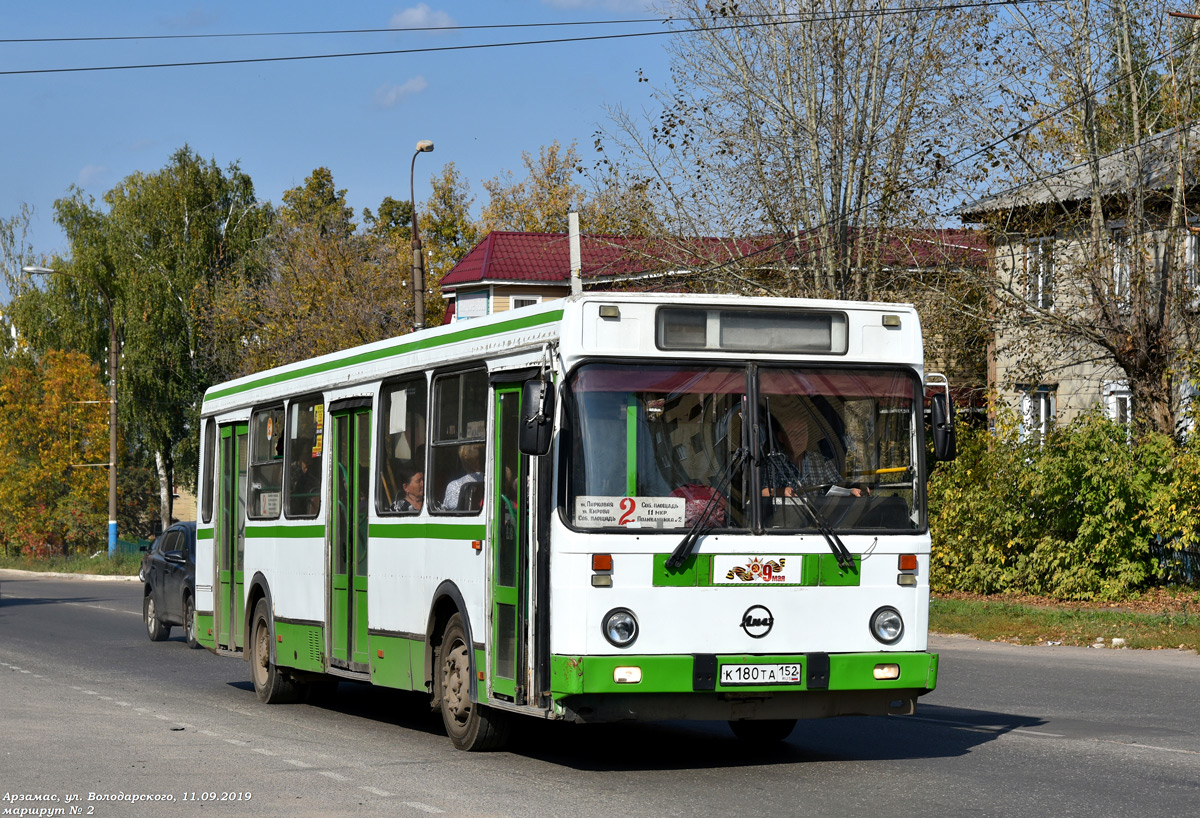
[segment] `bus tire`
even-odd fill
[[[448,622],[438,649],[434,675],[435,693],[447,733],[455,748],[466,751],[484,751],[500,749],[508,740],[510,715],[470,700],[471,672],[471,646],[468,641],[462,615],[456,612]]]
[[[171,627],[162,623],[157,614],[157,609],[153,591],[147,590],[144,596],[143,605],[143,617],[149,639],[154,642],[165,641],[169,636]]]
[[[296,701],[299,695],[299,690],[295,681],[270,660],[271,636],[271,615],[267,600],[263,597],[255,606],[251,629],[250,660],[252,680],[257,698],[266,704],[275,704]]]
[[[196,633],[194,597],[189,593],[185,597],[183,602],[184,622],[185,636],[188,647],[194,649],[199,647]]]
[[[773,719],[771,720],[741,720],[728,722],[730,729],[739,740],[761,744],[770,744],[782,742],[792,733],[797,722],[795,719]]]

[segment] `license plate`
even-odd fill
[[[721,666],[721,685],[803,685],[803,673],[802,664],[796,663],[762,664],[728,664]]]

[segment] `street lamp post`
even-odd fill
[[[109,337],[108,361],[109,381],[109,453],[108,474],[109,478],[108,529],[108,554],[110,558],[116,556],[118,531],[117,514],[117,379],[119,353],[117,328],[111,295],[104,287],[98,287],[99,291],[104,298],[108,309]],[[22,272],[47,275],[60,272],[52,268],[33,266],[24,266]]]
[[[412,269],[414,308],[414,332],[424,328],[425,320],[424,285],[424,264],[422,246],[418,230],[418,221],[415,203],[414,185],[415,163],[416,157],[421,153],[434,151],[434,143],[430,140],[422,140],[417,143],[410,167],[410,199],[412,223],[412,250],[413,254]]]

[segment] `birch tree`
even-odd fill
[[[642,183],[669,216],[672,233],[744,237],[759,234],[792,238],[788,264],[758,257],[723,286],[761,288],[780,294],[871,298],[894,284],[881,281],[879,260],[892,230],[926,226],[947,181],[942,171],[962,142],[955,124],[963,106],[974,103],[968,70],[983,25],[977,12],[921,9],[909,0],[884,8],[864,0],[752,0],[726,3],[680,0],[667,6],[674,24],[686,32],[670,41],[671,79],[655,93],[655,107],[641,116],[617,108],[599,143],[604,159]],[[735,261],[744,251],[730,246],[716,262]]]

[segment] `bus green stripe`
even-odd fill
[[[561,309],[547,313],[521,317],[494,325],[469,327],[443,336],[401,342],[393,346],[354,354],[289,371],[265,376],[243,384],[231,386],[208,393],[205,397],[205,402],[266,386],[286,382],[304,377],[371,362],[414,352],[510,331],[524,329],[561,320],[563,313]]]
[[[459,525],[436,523],[399,523],[395,524],[372,524],[369,528],[370,537],[383,537],[401,539],[438,539],[461,540],[483,540],[486,534],[486,526],[477,524]]]
[[[257,526],[247,525],[245,532],[246,538],[281,538],[288,539],[325,537],[325,526],[319,525],[286,526],[282,525],[271,525]]]
[[[210,528],[197,528],[196,534],[197,540],[206,540],[213,539],[214,535],[214,529]]]

